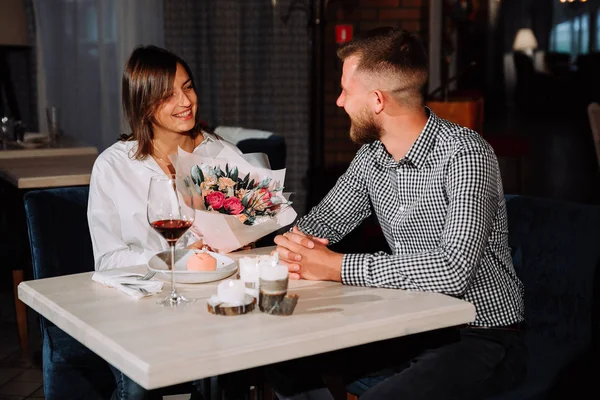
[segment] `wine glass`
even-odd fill
[[[195,213],[191,188],[185,176],[176,174],[151,177],[147,202],[147,218],[150,225],[168,241],[171,253],[171,291],[170,295],[158,303],[164,306],[174,307],[191,301],[176,292],[174,268],[175,270],[175,246],[180,237],[191,227],[194,221]]]

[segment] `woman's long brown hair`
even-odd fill
[[[189,67],[185,61],[176,55],[164,49],[154,46],[145,46],[134,49],[125,67],[122,80],[122,101],[123,109],[131,130],[131,135],[122,135],[121,140],[127,141],[138,140],[138,145],[133,158],[140,160],[144,159],[153,153],[152,141],[154,137],[152,126],[154,114],[172,88],[178,63],[182,65],[188,74],[195,91],[193,75]],[[194,139],[201,132],[203,125],[196,111],[194,128],[187,133]]]

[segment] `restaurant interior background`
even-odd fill
[[[471,101],[484,106],[476,121],[481,134],[492,144],[499,158],[506,193],[517,193],[600,205],[600,154],[596,154],[587,111],[588,104],[600,100],[600,0],[217,0],[0,0],[0,18],[13,24],[0,23],[0,115],[21,119],[26,131],[47,132],[44,109],[51,104],[61,108],[63,133],[103,151],[127,130],[120,109],[120,76],[128,55],[137,44],[155,44],[174,51],[189,63],[196,77],[200,113],[210,126],[235,126],[272,132],[286,139],[287,189],[295,193],[293,200],[300,216],[321,198],[347,166],[358,148],[348,139],[349,118],[335,105],[342,66],[335,53],[338,42],[377,26],[396,26],[418,34],[430,56],[430,81],[427,89],[428,101]],[[3,304],[2,325],[8,333],[0,335],[7,352],[18,350],[14,321],[10,269],[2,269]],[[376,225],[370,221],[339,246],[363,245],[365,251],[382,245],[376,241],[363,242],[365,235],[375,233]],[[13,263],[18,249],[28,252],[28,243],[2,248],[2,266]],[[11,227],[2,225],[1,243],[11,243]],[[22,34],[6,33],[7,26],[18,26],[21,19]]]

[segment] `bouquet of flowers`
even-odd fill
[[[283,193],[283,184],[285,177],[285,170],[272,170],[249,155],[240,154],[227,147],[213,158],[185,152],[180,149],[178,155],[169,157],[177,171],[185,175],[185,184],[193,188],[193,205],[196,210],[195,222],[190,231],[203,239],[205,243],[220,253],[226,253],[237,249],[255,241],[293,222],[297,215],[291,206],[289,199],[290,193]]]
[[[250,171],[242,178],[239,173],[238,167],[229,168],[229,164],[225,164],[225,171],[221,170],[220,165],[214,166],[203,164],[191,167],[190,176],[197,193],[201,194],[205,208],[209,211],[216,211],[223,214],[234,215],[243,223],[247,225],[252,225],[263,220],[259,217],[273,217],[283,207],[292,204],[282,194],[283,187],[276,184],[271,177],[267,177],[258,182],[251,178]]]

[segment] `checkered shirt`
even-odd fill
[[[471,302],[476,308],[476,318],[473,325],[490,327],[509,325],[523,320],[524,308],[523,296],[524,289],[514,270],[509,246],[506,208],[497,159],[493,150],[481,136],[473,131],[437,117],[431,110],[427,109],[429,116],[426,126],[404,158],[396,163],[379,140],[360,149],[348,169],[324,199],[297,223],[299,229],[307,234],[329,239],[331,243],[338,242],[374,210],[392,253],[379,252],[374,254],[344,254],[342,266],[342,283],[349,285],[379,287],[444,293]]]

